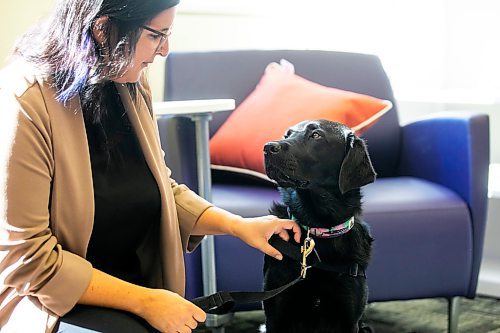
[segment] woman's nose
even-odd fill
[[[156,53],[164,57],[168,57],[167,56],[169,52],[169,41],[167,38],[166,40],[160,47]]]

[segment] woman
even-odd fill
[[[281,258],[281,254],[266,242],[275,233],[288,240],[288,230],[292,230],[296,241],[300,240],[300,229],[292,222],[271,216],[245,219],[215,207],[170,178],[170,172],[164,163],[151,106],[150,91],[142,73],[157,55],[166,57],[169,50],[168,36],[171,32],[178,0],[61,0],[47,23],[24,35],[16,46],[14,60],[0,74],[1,121],[5,127],[0,136],[2,147],[0,151],[2,172],[0,178],[2,189],[0,239],[0,325],[2,332],[78,332],[78,327],[103,332],[189,332],[207,317],[204,312],[184,298],[184,268],[182,252],[194,250],[204,234],[231,234],[272,256]]]

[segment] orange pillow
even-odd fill
[[[281,139],[289,127],[305,120],[326,119],[342,123],[352,128],[359,135],[363,132],[392,107],[391,102],[369,96],[320,85],[282,69],[279,65],[272,63],[266,70],[255,90],[236,108],[215,134],[210,141],[210,155],[213,168],[249,173],[266,178],[264,164],[263,147],[266,142]]]

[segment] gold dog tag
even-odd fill
[[[307,256],[313,251],[315,244],[315,243],[314,239],[310,238],[310,232],[308,229],[307,235],[304,241],[304,243],[301,247],[302,258],[301,267],[301,279],[305,279],[307,271],[307,269],[311,266],[307,266]]]

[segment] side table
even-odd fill
[[[211,175],[209,145],[209,124],[213,113],[223,111],[233,110],[235,107],[235,99],[211,99],[207,100],[169,101],[152,103],[157,117],[171,116],[182,116],[190,118],[195,124],[195,132],[197,171],[199,188],[198,187],[199,195],[208,201],[212,201],[211,185]],[[201,246],[202,266],[203,288],[204,295],[209,295],[217,292],[215,261],[214,236],[206,236],[202,242]],[[221,326],[230,320],[233,315],[212,315],[208,314],[205,326],[215,328],[212,332],[223,332],[224,330]]]

